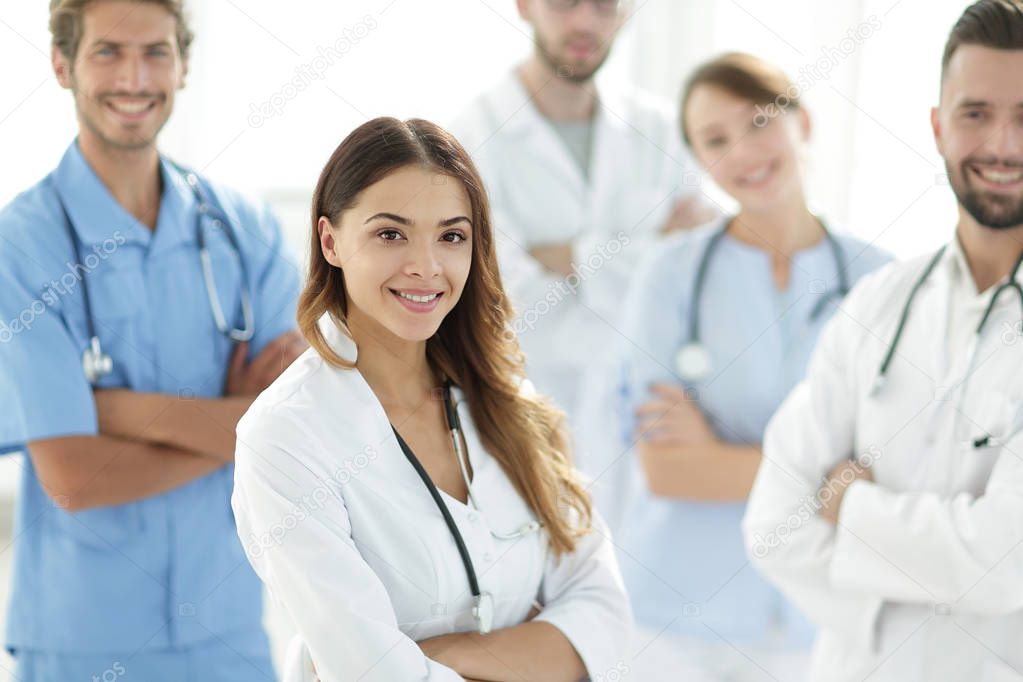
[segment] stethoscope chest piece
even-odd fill
[[[491,593],[484,591],[474,597],[474,605],[472,608],[472,614],[477,624],[479,633],[483,635],[487,634],[492,630],[494,615],[494,600]]]
[[[680,378],[687,381],[700,381],[708,377],[711,371],[712,362],[709,351],[701,342],[691,342],[682,346],[678,351],[675,359],[676,369]]]
[[[96,336],[92,336],[89,345],[83,353],[82,358],[82,363],[83,371],[87,380],[90,384],[94,384],[100,379],[110,374],[113,370],[113,364],[111,356],[102,351],[99,338]]]

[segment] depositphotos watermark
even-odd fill
[[[327,71],[331,68],[374,30],[379,26],[374,15],[365,15],[361,21],[342,30],[342,35],[330,44],[317,47],[316,56],[308,62],[294,68],[296,75],[286,82],[266,100],[260,103],[250,103],[250,111],[246,121],[252,128],[259,128],[268,120],[283,113],[288,103],[293,100],[316,81],[323,80]]]
[[[830,78],[833,71],[845,60],[854,54],[860,46],[882,28],[882,21],[875,15],[871,15],[867,20],[848,30],[846,36],[835,45],[822,47],[820,56],[814,61],[801,67],[794,82],[787,90],[776,97],[774,101],[765,106],[757,105],[753,120],[754,127],[762,128],[789,108],[793,102],[799,99],[817,84]]]
[[[95,270],[123,245],[128,241],[121,231],[115,231],[111,237],[98,244],[93,245],[92,250],[83,257],[81,261],[74,263],[65,261],[65,272],[57,279],[50,281],[39,297],[33,300],[14,318],[8,321],[0,320],[0,343],[8,343],[19,333],[30,330],[38,317],[46,313],[48,309],[56,305],[61,297],[66,296],[90,273]]]
[[[751,551],[753,557],[761,559],[767,556],[771,550],[788,543],[793,532],[818,514],[822,508],[832,500],[837,493],[836,484],[846,488],[861,474],[881,458],[883,452],[878,446],[872,446],[851,462],[853,466],[843,470],[837,480],[829,479],[813,496],[804,496],[796,508],[785,520],[765,536],[758,533],[754,536]]]
[[[251,534],[247,552],[251,558],[258,558],[268,549],[280,545],[289,531],[293,529],[315,512],[323,509],[326,502],[337,495],[331,488],[332,483],[346,485],[379,456],[377,450],[371,446],[367,446],[352,459],[346,459],[333,473],[328,481],[324,481],[310,493],[302,496],[300,502],[295,505],[292,510],[261,535]]]
[[[538,321],[569,296],[575,295],[581,284],[598,272],[601,268],[616,257],[625,248],[631,244],[631,238],[623,231],[619,231],[611,240],[598,246],[582,263],[573,263],[572,268],[573,272],[549,285],[544,297],[533,303],[524,313],[513,320],[508,333],[520,334],[528,330],[534,329]]]

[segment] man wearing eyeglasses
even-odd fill
[[[670,112],[633,94],[598,92],[594,78],[607,59],[615,39],[635,8],[628,0],[516,0],[518,13],[533,28],[535,48],[531,56],[470,105],[451,128],[478,163],[492,202],[502,277],[517,310],[516,330],[528,359],[530,376],[539,389],[571,414],[577,407],[582,375],[614,338],[618,304],[632,266],[658,234],[706,222],[714,216],[701,201],[695,166],[681,146]]]

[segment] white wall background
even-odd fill
[[[215,177],[270,198],[283,213],[290,238],[298,249],[305,243],[307,201],[322,164],[347,132],[366,119],[377,115],[418,116],[446,122],[474,95],[531,49],[531,31],[518,19],[512,0],[362,0],[339,3],[323,0],[207,0],[191,3],[197,38],[188,85],[162,138],[163,150]],[[939,178],[943,170],[931,139],[927,111],[937,98],[939,56],[948,28],[967,3],[955,0],[634,0],[634,13],[602,77],[605,87],[633,84],[675,100],[685,73],[699,60],[729,48],[750,51],[782,64],[796,80],[817,65],[802,93],[816,121],[809,176],[811,202],[834,223],[907,256],[942,241],[952,228],[954,200]],[[0,204],[53,168],[75,132],[71,100],[50,75],[46,3],[5,3],[0,10],[0,63],[5,64],[0,102]],[[300,91],[289,89],[288,82],[314,69],[322,76]],[[272,100],[280,106],[270,118],[253,116],[254,107]],[[329,64],[318,58],[331,46],[341,48]],[[870,36],[854,43],[847,35],[865,27]],[[840,58],[823,58],[837,50],[850,53]]]
[[[308,201],[321,166],[342,138],[359,123],[378,114],[449,121],[469,99],[531,50],[531,33],[516,15],[513,0],[293,0],[192,0],[190,5],[197,35],[188,86],[161,140],[164,151],[210,175],[270,199],[282,215],[290,243],[301,253],[306,243]],[[942,179],[944,171],[931,137],[927,114],[937,99],[940,53],[950,25],[968,3],[951,0],[634,0],[635,12],[602,76],[604,88],[633,84],[675,100],[685,73],[698,61],[723,50],[742,49],[778,62],[796,79],[818,65],[802,95],[816,122],[808,175],[811,203],[834,224],[908,257],[947,240],[955,224],[954,200]],[[51,170],[76,134],[71,97],[57,86],[50,72],[46,1],[0,3],[0,206]],[[0,574],[10,561],[8,501],[0,505]],[[0,468],[0,488],[13,492],[18,460],[9,456]],[[321,76],[299,92],[286,88],[289,82],[314,68]],[[277,113],[263,121],[252,109],[271,100],[279,105]],[[270,625],[283,636],[288,630],[287,621],[274,611]],[[328,64],[321,59],[330,45],[340,52]],[[7,577],[0,575],[0,602],[6,601]],[[11,664],[0,655],[0,679]],[[861,30],[858,42],[847,38]]]

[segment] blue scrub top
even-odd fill
[[[163,192],[155,232],[148,229],[119,205],[83,158],[76,142],[70,146],[56,170],[0,211],[0,383],[4,408],[0,418],[0,449],[41,439],[98,433],[92,389],[84,377],[80,358],[87,345],[87,325],[77,262],[57,196],[61,196],[79,237],[97,333],[115,368],[99,385],[202,398],[221,397],[232,345],[216,328],[204,285],[196,238],[197,201],[180,173],[162,158]],[[230,500],[233,484],[233,464],[166,493],[134,502],[67,513],[43,492],[30,457],[25,458],[15,519],[16,552],[6,637],[7,647],[59,652],[118,652],[187,646],[241,630],[260,632],[261,588],[236,534]],[[252,358],[270,341],[293,328],[300,270],[286,255],[279,226],[268,210],[223,187],[206,182],[236,230],[252,293],[256,330],[249,349]],[[222,305],[229,322],[241,327],[239,261],[226,235],[206,220],[206,237]]]
[[[822,296],[839,288],[835,259],[826,240],[793,255],[789,286],[782,292],[774,287],[769,253],[724,236],[710,259],[700,303],[700,334],[713,362],[710,377],[695,385],[678,378],[675,359],[678,349],[689,340],[689,313],[696,270],[712,235],[725,224],[719,222],[666,240],[641,266],[634,279],[626,307],[619,396],[626,429],[623,452],[631,445],[635,409],[650,399],[649,386],[655,382],[684,386],[697,392],[699,404],[715,433],[730,443],[760,445],[767,422],[787,394],[803,376],[819,333],[836,308],[837,296],[813,322],[810,313]],[[812,626],[770,585],[754,571],[746,556],[740,525],[746,504],[693,502],[655,496],[646,489],[644,475],[639,471],[633,476],[634,490],[619,538],[621,564],[637,620],[646,627],[675,634],[760,643],[778,631],[789,645],[800,648],[812,640]],[[891,259],[885,252],[850,237],[837,235],[850,284]]]

